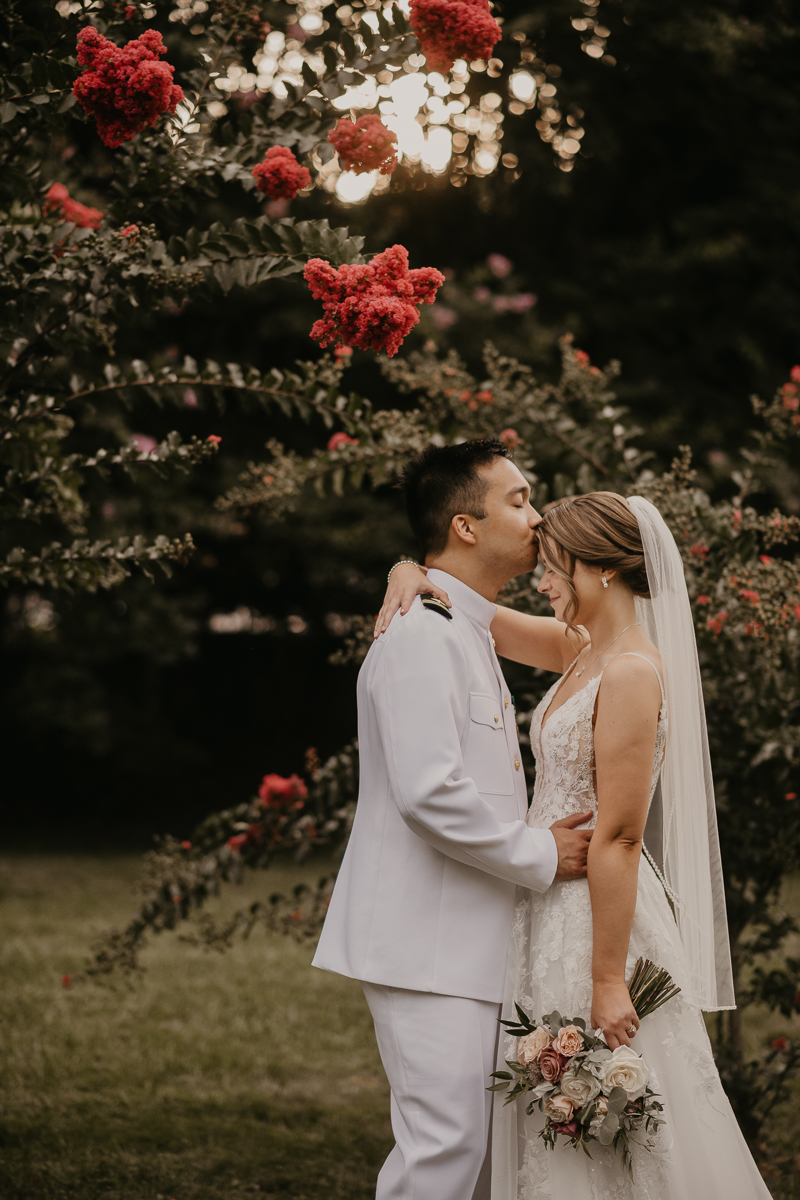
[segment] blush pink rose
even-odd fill
[[[544,1113],[552,1120],[561,1123],[565,1123],[570,1121],[573,1115],[574,1107],[570,1101],[564,1096],[559,1094],[554,1096],[549,1096],[545,1098],[543,1106]]]
[[[584,1038],[580,1029],[572,1024],[561,1029],[553,1044],[555,1049],[561,1054],[568,1058],[572,1057],[584,1048]]]
[[[550,1083],[556,1083],[561,1077],[567,1064],[567,1059],[550,1045],[540,1055],[538,1062],[539,1069],[544,1080]]]
[[[525,1066],[529,1066],[532,1062],[537,1062],[543,1050],[549,1046],[552,1040],[550,1035],[544,1027],[539,1027],[531,1033],[520,1039],[518,1047],[518,1062]]]

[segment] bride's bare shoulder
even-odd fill
[[[655,647],[648,641],[647,646],[643,645],[632,651],[623,652],[613,657],[603,669],[603,689],[607,694],[612,693],[624,695],[627,701],[661,700],[661,691],[660,680],[663,679],[660,655]]]

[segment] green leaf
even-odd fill
[[[0,102],[0,123],[4,124],[12,120],[17,115],[17,109],[16,105],[9,101]]]
[[[345,55],[346,61],[349,62],[359,56],[359,50],[350,32],[344,31],[341,36],[340,43]]]
[[[317,86],[318,80],[317,74],[309,64],[307,60],[303,60],[301,71],[303,78],[310,88],[314,88]]]
[[[619,1130],[620,1123],[619,1117],[614,1114],[608,1113],[600,1127],[599,1134],[599,1140],[603,1146],[610,1146]]]
[[[323,59],[325,63],[326,73],[334,73],[338,67],[339,59],[336,47],[331,43],[325,43],[322,48]]]

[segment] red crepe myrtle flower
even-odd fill
[[[690,553],[692,556],[705,558],[708,554],[710,548],[700,543],[697,543],[690,547]]]
[[[160,33],[150,29],[120,48],[89,25],[78,34],[78,64],[85,69],[75,82],[72,91],[86,112],[95,115],[99,137],[108,148],[116,148],[149,126],[155,125],[158,116],[166,112],[174,112],[183,95],[183,90],[172,82],[174,67],[158,60],[167,50]]]
[[[574,351],[574,359],[578,366],[585,368],[589,366],[590,360],[590,356],[585,352],[580,350]]]
[[[790,1045],[789,1040],[785,1035],[772,1042],[772,1049],[779,1052],[788,1052]]]
[[[120,230],[120,237],[125,238],[130,238],[132,242],[134,242],[139,232],[139,228],[137,225],[131,224]]]
[[[800,365],[796,365],[791,368],[790,376],[791,380],[796,383],[800,383]]]
[[[359,439],[350,437],[345,432],[337,432],[332,436],[328,442],[327,447],[329,451],[337,451],[347,446],[359,444]]]
[[[351,347],[344,345],[340,345],[335,348],[334,353],[335,358],[339,359],[353,356],[353,351]]]
[[[793,792],[785,794],[785,799],[789,801],[793,801],[797,798],[797,794]]]
[[[475,399],[488,405],[493,404],[493,393],[489,390],[483,390],[475,393]]]
[[[258,190],[267,195],[270,200],[290,200],[311,183],[311,175],[307,168],[299,163],[290,148],[279,146],[273,146],[267,151],[263,161],[253,168],[251,174],[256,181]]]
[[[304,276],[315,299],[323,300],[324,318],[314,323],[310,335],[323,347],[332,342],[360,349],[385,350],[390,357],[396,354],[404,339],[419,320],[418,304],[434,302],[436,291],[444,282],[443,274],[434,268],[408,269],[408,251],[398,244],[375,256],[371,263],[363,265],[342,265],[336,270],[325,260],[312,258],[306,266]]]
[[[723,624],[728,618],[728,613],[725,609],[716,614],[716,617],[708,619],[707,626],[715,635],[719,635],[722,631]]]
[[[263,777],[258,793],[262,806],[266,808],[284,808],[292,805],[297,808],[301,808],[308,794],[307,788],[304,782],[295,774],[287,778],[274,774],[268,774]]]
[[[45,216],[56,215],[62,219],[71,222],[81,228],[97,229],[104,217],[104,213],[95,208],[85,206],[71,198],[65,185],[56,182],[49,188],[42,207],[42,211]]]
[[[763,554],[759,556],[760,562],[764,565],[768,565],[772,560],[771,556]]]
[[[360,174],[378,170],[383,175],[390,175],[397,167],[397,158],[394,147],[398,136],[386,127],[375,113],[361,115],[355,122],[347,118],[342,118],[328,136],[328,141],[334,145],[344,170]]]
[[[248,833],[244,833],[242,834],[234,835],[228,839],[226,844],[233,852],[238,853],[241,848],[248,839]]]
[[[783,385],[782,392],[782,403],[785,408],[790,411],[796,411],[800,406],[800,399],[797,386],[793,384],[788,383]]]
[[[452,67],[455,59],[462,58],[469,62],[490,59],[494,45],[502,38],[502,30],[491,14],[487,0],[411,0],[410,17],[412,28],[420,43],[420,48],[427,61],[428,69],[446,74]]]
[[[515,449],[520,445],[522,440],[516,430],[512,428],[508,428],[501,431],[498,436],[498,440],[504,443],[510,449]]]
[[[61,979],[62,984],[65,989],[69,990],[71,987],[71,980],[72,976],[69,974],[62,974]]]
[[[216,446],[221,443],[221,436],[217,435],[208,435],[206,440]]]
[[[707,605],[710,601],[710,596],[703,594],[697,596],[697,603],[702,606]]]
[[[740,592],[740,596],[744,599],[749,600],[756,607],[761,601],[760,596],[756,591],[749,589],[742,589]]]
[[[793,609],[794,614],[796,618],[800,621],[800,605],[795,605]]]
[[[124,10],[124,18],[128,20],[132,19],[136,14],[136,10],[135,6],[131,5],[127,5]]]
[[[185,850],[191,849],[192,845],[191,841],[185,840],[181,842],[181,847]]]
[[[741,523],[742,519],[742,515],[741,510],[737,509],[733,513],[733,522],[735,526]]]

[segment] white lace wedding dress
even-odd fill
[[[653,1152],[634,1145],[632,1179],[612,1149],[594,1146],[591,1159],[563,1143],[549,1151],[537,1135],[545,1120],[537,1108],[530,1118],[520,1100],[503,1108],[503,1092],[495,1095],[491,1200],[769,1200],[770,1195],[748,1150],[719,1079],[701,1012],[680,995],[643,1020],[633,1046],[651,1070],[653,1088],[661,1095],[666,1123],[659,1131]],[[557,1008],[563,1016],[583,1018],[589,1026],[591,1007],[592,914],[587,881],[556,883],[542,895],[520,891],[511,940],[504,1016],[513,1016],[514,1000],[535,1020]],[[597,810],[594,780],[593,715],[602,672],[541,723],[561,681],[554,683],[533,714],[530,742],[537,762],[537,778],[527,824],[541,828],[580,810]],[[679,986],[685,977],[682,948],[663,885],[645,856],[640,863],[637,902],[629,947],[627,977],[639,956],[651,959],[668,970]],[[662,704],[656,741],[651,799],[656,786],[668,730],[667,708]],[[516,1040],[501,1036],[500,1062],[515,1055]]]

